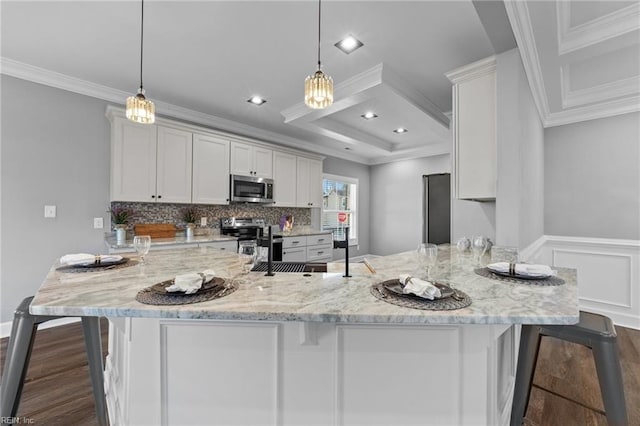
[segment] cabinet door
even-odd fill
[[[269,178],[273,178],[273,152],[272,150],[260,147],[254,147],[253,150],[254,154],[253,155],[254,164],[253,171],[254,171],[253,175],[258,177]]]
[[[322,194],[322,162],[315,160],[309,160],[308,189],[309,193],[308,198],[311,207],[318,208],[322,206],[323,199]]]
[[[111,154],[111,201],[132,201],[149,202],[155,200],[156,188],[156,135],[157,129],[155,125],[139,124],[123,118],[115,118],[112,123]]]
[[[496,193],[496,143],[495,122],[496,118],[495,105],[495,72],[477,78],[459,83],[456,89],[457,93],[455,117],[456,129],[455,157],[456,193],[458,199],[495,199]]]
[[[230,145],[229,141],[206,135],[194,134],[193,139],[193,167],[192,190],[192,203],[197,204],[229,204],[229,153]]]
[[[306,262],[306,247],[300,247],[298,248],[283,248],[282,257],[283,262]]]
[[[158,126],[157,153],[157,170],[156,185],[157,191],[156,198],[158,202],[173,203],[191,203],[192,155],[192,133],[180,130]]]
[[[297,157],[297,207],[322,207],[322,162],[317,160],[310,159],[302,157]]]
[[[296,207],[296,186],[297,178],[296,174],[297,166],[297,156],[276,151],[273,154],[273,167],[274,189],[274,205],[280,207]]]
[[[252,146],[236,142],[231,142],[230,167],[231,174],[235,174],[247,176],[253,175],[253,153]]]

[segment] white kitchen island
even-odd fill
[[[206,247],[149,253],[146,265],[89,273],[64,273],[53,267],[30,307],[35,314],[107,316],[110,320],[109,353],[104,377],[110,418],[113,425],[508,425],[514,381],[519,324],[568,324],[578,322],[576,270],[558,270],[566,284],[557,287],[516,284],[484,278],[474,273],[472,265],[449,254],[448,247],[441,247],[438,274],[472,297],[471,306],[454,311],[428,311],[395,306],[372,296],[371,285],[395,277],[400,273],[417,273],[411,252],[370,260],[378,274],[372,274],[361,264],[351,265],[352,278],[342,278],[343,263],[329,264],[329,273],[317,273],[307,278],[301,273],[279,273],[272,277],[256,272],[240,276],[236,255]],[[139,290],[185,272],[198,271],[213,267],[219,276],[239,280],[238,290],[220,299],[190,305],[160,306],[141,304],[134,299]]]

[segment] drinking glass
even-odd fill
[[[487,239],[483,236],[474,236],[472,240],[472,248],[474,256],[474,260],[477,266],[481,266],[481,259],[486,249],[487,245]]]
[[[134,236],[133,242],[134,248],[138,254],[141,262],[144,264],[144,256],[149,252],[151,241],[151,237],[147,235],[141,236]]]
[[[241,265],[242,273],[246,274],[250,272],[256,262],[257,258],[257,247],[255,243],[250,244],[243,244],[239,245],[238,250],[238,257]]]
[[[437,245],[433,244],[423,243],[418,246],[417,251],[418,261],[422,268],[426,270],[427,276],[427,280],[432,280],[432,269],[436,266],[437,262],[437,258],[438,250]]]

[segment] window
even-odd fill
[[[347,177],[325,174],[323,177],[323,202],[321,222],[322,230],[330,230],[334,232],[334,238],[342,241],[345,237],[344,233],[346,227],[349,227],[349,235],[350,245],[358,244],[357,195],[358,179]]]

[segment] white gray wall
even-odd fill
[[[514,49],[497,56],[496,85],[497,107],[497,185],[496,208],[496,244],[515,247],[522,249],[534,242],[544,234],[544,130],[535,105],[518,49]]]
[[[631,113],[623,115],[545,129],[545,139],[544,234],[551,235],[640,240],[640,113]]]
[[[326,157],[323,162],[323,172],[336,175],[357,178],[359,183],[358,194],[358,247],[350,247],[349,256],[353,257],[372,253],[370,243],[370,167],[365,165],[346,160],[333,157]],[[334,259],[340,259],[344,258],[344,250],[333,250]]]
[[[386,255],[415,249],[422,239],[422,176],[437,173],[449,173],[451,169],[450,156],[446,155],[414,159],[379,165],[371,166],[371,254]]]
[[[104,217],[104,225],[108,225],[110,144],[108,122],[105,116],[107,102],[2,75],[1,114],[2,161],[1,178],[2,221],[0,290],[2,299],[0,322],[9,321],[15,308],[23,298],[35,294],[51,265],[61,254],[77,252],[99,253],[104,251],[103,230],[93,229],[93,217]],[[57,205],[57,218],[44,219],[44,205]]]

